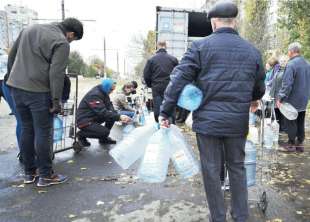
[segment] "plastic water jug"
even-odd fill
[[[255,126],[251,125],[249,127],[249,132],[247,138],[247,140],[252,142],[254,144],[258,144],[259,142],[259,135],[258,130]]]
[[[109,153],[117,163],[119,165],[124,169],[128,169],[133,163],[143,156],[144,152],[149,140],[147,139],[149,138],[158,130],[157,125],[153,124],[152,124],[145,126],[136,128],[126,137],[117,144]]]
[[[273,146],[274,136],[272,128],[270,121],[266,121],[268,122],[265,122],[264,133],[264,147],[267,149],[272,149]]]
[[[290,104],[285,102],[279,107],[280,112],[289,120],[293,120],[297,119],[298,115],[298,111]]]
[[[142,107],[142,111],[145,116],[148,116],[149,114],[149,112],[146,106],[144,104]]]
[[[161,128],[150,138],[149,143],[145,149],[145,153],[138,171],[138,176],[142,181],[150,183],[159,183],[165,181],[168,170],[169,161],[171,153],[171,144],[169,143],[168,134],[169,129]]]
[[[250,112],[249,117],[249,125],[255,125],[257,117],[255,114],[255,113]]]
[[[202,91],[198,88],[192,84],[187,84],[182,91],[177,103],[177,105],[187,110],[192,111],[197,110],[200,105],[202,101],[203,95]]]
[[[184,137],[179,129],[175,125],[171,125],[171,128],[169,134],[169,139],[171,144],[174,149],[171,158],[177,172],[178,173],[184,178],[188,178],[193,176],[199,173],[200,169],[198,162],[195,157],[193,152],[189,146],[187,145]]]
[[[254,144],[250,141],[246,141],[245,152],[245,163],[247,182],[247,186],[251,186],[255,185],[256,181],[256,149]]]
[[[272,120],[271,126],[273,133],[273,142],[277,143],[279,140],[279,131],[280,127],[277,121],[275,119],[273,122]]]
[[[132,132],[135,128],[134,124],[130,123],[126,125],[123,129],[123,133],[126,135]]]
[[[61,141],[63,137],[63,120],[58,116],[54,116],[53,123],[53,142],[55,143]]]

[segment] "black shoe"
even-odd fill
[[[34,173],[35,174],[28,174],[24,175],[24,184],[30,184],[34,183],[36,179],[38,176],[38,175]]]
[[[116,144],[116,141],[112,139],[109,137],[103,139],[99,139],[99,143],[103,145],[104,144]]]
[[[89,147],[91,144],[87,139],[86,137],[79,136],[77,137],[79,145],[83,147]]]
[[[66,182],[68,179],[68,177],[63,175],[58,174],[54,174],[48,177],[40,177],[38,183],[37,182],[37,187],[46,187],[48,186],[60,184]]]

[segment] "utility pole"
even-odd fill
[[[106,50],[106,40],[104,36],[104,78],[106,78],[107,63]]]
[[[64,0],[61,0],[61,6],[62,16],[62,20],[66,19],[65,18],[65,11]]]

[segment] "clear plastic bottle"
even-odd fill
[[[193,153],[190,147],[189,148],[185,142],[185,139],[175,134],[174,135],[172,130],[169,136],[170,141],[174,148],[175,148],[171,157],[173,163],[176,169],[177,173],[179,173],[185,179],[193,176],[199,173],[200,169],[198,162],[195,158]]]
[[[264,132],[264,147],[267,149],[272,149],[273,146],[274,136],[272,128],[270,121],[269,121],[265,123]]]
[[[61,117],[57,115],[55,115],[53,121],[53,142],[56,143],[62,140],[63,136],[63,121]]]
[[[145,153],[138,171],[138,176],[142,181],[150,183],[159,183],[163,182],[166,178],[168,170],[169,161],[171,153],[171,144],[169,143],[168,134],[169,129],[162,128],[154,134],[150,139],[148,144],[145,150]]]
[[[146,147],[148,142],[148,138],[149,138],[157,131],[157,127],[153,124],[142,127],[139,127],[133,130],[130,135],[126,137],[115,146],[109,153],[114,159],[123,169],[127,169],[137,160],[143,156]]]
[[[277,121],[275,120],[271,123],[271,127],[273,132],[273,142],[277,143],[279,140],[279,131],[280,127]]]
[[[298,115],[298,111],[290,104],[285,102],[279,107],[280,112],[289,120],[293,120],[297,119]]]

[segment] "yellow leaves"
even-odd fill
[[[89,168],[83,167],[79,169],[81,169],[81,171],[84,171],[88,169]]]
[[[67,163],[69,164],[73,164],[74,162],[74,160],[68,160]]]
[[[48,192],[45,190],[38,190],[38,192],[39,194],[46,193]]]

